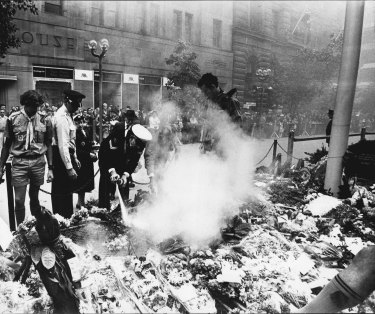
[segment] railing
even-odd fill
[[[298,137],[298,138],[294,136],[294,131],[289,131],[288,141],[287,158],[286,163],[290,165],[292,161],[293,155],[294,142],[308,141],[317,140],[327,139],[331,137],[329,136],[316,136],[302,137]],[[360,136],[360,140],[365,140],[366,135],[374,135],[375,133],[375,132],[366,132],[366,128],[362,128],[360,133],[355,133],[349,134],[349,137],[358,136]],[[276,158],[276,151],[275,146],[274,147],[274,151],[273,160],[277,159]],[[277,145],[277,139],[274,140],[274,145],[275,145],[275,140]]]

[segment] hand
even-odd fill
[[[97,161],[98,158],[96,154],[91,152],[90,155],[91,161],[93,162]]]
[[[113,170],[110,175],[110,178],[111,182],[117,182],[120,178],[120,177],[115,170]]]
[[[79,160],[77,158],[76,160],[76,164],[79,170],[81,168],[81,164]]]
[[[128,177],[127,177],[125,173],[121,178],[120,182],[120,186],[123,187],[127,184]]]
[[[47,179],[47,183],[48,183],[52,182],[54,178],[53,171],[54,170],[50,169],[48,170]]]
[[[75,180],[77,179],[77,175],[76,171],[72,168],[67,170],[68,171],[68,175],[70,179]]]

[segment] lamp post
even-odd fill
[[[88,45],[89,48],[91,52],[91,54],[99,59],[99,140],[101,144],[103,137],[103,94],[102,85],[103,81],[102,68],[102,60],[104,57],[109,48],[109,43],[107,39],[102,39],[99,43],[101,50],[100,54],[96,52],[98,45],[98,44],[95,40],[91,40]],[[93,136],[95,142],[95,132],[96,134],[95,125],[95,118],[93,121]]]
[[[263,105],[264,94],[266,93],[269,95],[270,92],[272,92],[272,88],[271,86],[267,87],[264,87],[264,85],[268,80],[272,72],[272,70],[268,68],[259,67],[256,71],[256,76],[261,85],[256,87],[256,91],[259,95],[260,92],[260,97],[261,109],[263,112],[264,103]]]

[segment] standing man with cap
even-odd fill
[[[76,145],[75,141],[76,137],[76,128],[71,115],[78,110],[81,106],[82,99],[86,96],[74,90],[66,90],[64,93],[64,103],[57,111],[53,120],[53,131],[54,135],[53,148],[53,161],[55,178],[52,184],[51,196],[52,202],[53,212],[57,213],[66,218],[70,218],[73,213],[73,191],[72,189],[73,183],[77,178],[76,170],[77,170],[81,167],[76,154]]]
[[[42,96],[34,90],[30,90],[21,95],[20,102],[23,107],[22,110],[14,112],[10,115],[6,126],[4,135],[6,140],[1,154],[0,165],[0,179],[2,178],[4,166],[10,154],[13,154],[12,167],[12,186],[14,187],[15,201],[15,212],[17,224],[22,223],[25,217],[25,200],[27,185],[29,185],[30,210],[32,215],[37,217],[41,213],[41,209],[39,201],[39,192],[40,186],[44,184],[45,168],[46,162],[44,157],[46,153],[49,167],[48,176],[48,181],[53,180],[52,163],[52,150],[51,146],[52,138],[52,130],[51,125],[44,115],[38,112],[38,108],[43,102]]]

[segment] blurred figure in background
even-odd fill
[[[5,113],[5,109],[4,108],[0,108],[0,153],[1,151],[3,146],[4,140],[4,133],[8,117],[7,119],[7,117]]]

